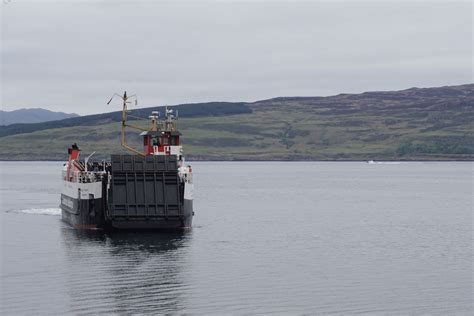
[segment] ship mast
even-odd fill
[[[121,145],[126,149],[134,153],[142,156],[146,156],[146,153],[142,152],[139,151],[133,148],[126,144],[125,137],[125,128],[128,127],[136,129],[143,131],[148,131],[148,129],[142,127],[127,123],[127,118],[128,110],[127,105],[132,102],[128,101],[128,100],[132,98],[135,98],[135,104],[137,104],[137,100],[136,95],[128,96],[127,95],[126,91],[125,91],[123,96],[118,95],[120,94],[115,93],[107,103],[108,105],[112,101],[115,96],[121,98],[123,102],[122,119]]]

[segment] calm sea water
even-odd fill
[[[1,313],[6,314],[95,313],[132,313],[251,314],[257,313],[314,314],[473,314],[473,244],[473,163],[415,163],[369,164],[360,162],[338,163],[219,162],[193,163],[196,184],[194,229],[186,234],[78,233],[59,220],[60,163],[30,162],[2,162],[1,167]]]

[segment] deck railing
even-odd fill
[[[98,171],[73,171],[69,172],[69,176],[66,170],[62,170],[62,178],[67,181],[73,182],[84,183],[88,183],[101,182],[106,174],[106,172],[102,171],[96,172]]]

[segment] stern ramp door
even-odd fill
[[[181,188],[178,173],[177,158],[175,155],[169,156],[151,156],[143,157],[136,155],[111,155],[111,175],[109,195],[109,205],[108,216],[113,220],[156,220],[171,217],[179,217],[183,215],[183,210],[181,198]]]

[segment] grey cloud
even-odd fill
[[[249,101],[278,96],[309,95],[326,95],[348,92],[400,89],[416,86],[437,86],[472,82],[472,2],[443,2],[437,1],[391,2],[328,1],[286,2],[207,1],[199,2],[169,1],[110,1],[28,2],[15,0],[2,7],[2,74],[3,92],[2,105],[4,109],[41,106],[51,109],[84,114],[107,111],[104,103],[109,95],[126,89],[139,94],[142,106],[216,100]]]

